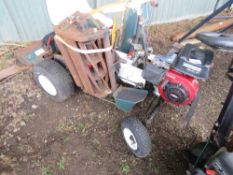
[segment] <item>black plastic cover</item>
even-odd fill
[[[195,78],[204,80],[208,79],[209,75],[209,71],[213,61],[213,52],[209,50],[200,49],[197,47],[193,45],[189,44],[187,44],[179,53],[177,58],[173,65],[174,69],[175,69],[180,72]]]
[[[211,47],[223,49],[228,50],[232,50],[233,48],[233,35],[231,34],[222,33],[212,32],[203,32],[205,33],[201,33],[197,34],[197,39],[198,39],[207,45]]]
[[[166,71],[163,69],[157,66],[152,64],[147,64],[149,65],[146,65],[144,70],[143,71],[142,75],[145,80],[155,85],[157,85],[161,82],[165,75]]]

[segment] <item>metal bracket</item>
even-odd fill
[[[156,101],[153,99],[147,111],[147,117],[145,121],[145,123],[147,127],[152,126],[150,125],[154,122],[153,121],[157,115],[160,111],[160,106],[161,108],[162,102],[163,102],[161,98],[158,98]]]
[[[196,97],[192,103],[191,102],[190,108],[187,114],[186,115],[186,123],[187,121],[186,126],[186,127],[189,126],[190,123],[192,119],[194,113],[199,101],[201,94],[200,90],[199,90]]]

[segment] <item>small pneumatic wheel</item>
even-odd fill
[[[149,155],[151,151],[151,140],[148,132],[144,125],[135,117],[126,117],[121,124],[121,128],[124,139],[127,144],[129,148],[134,154],[136,156],[140,158],[143,158]]]
[[[44,60],[38,64],[34,66],[33,71],[33,75],[36,82],[51,99],[57,102],[62,102],[69,98],[74,92],[75,91],[75,87],[72,79],[70,75],[64,67],[57,62],[53,60]]]

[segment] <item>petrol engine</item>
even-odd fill
[[[145,58],[143,54],[139,52],[133,53],[128,54],[120,64],[118,74],[119,78],[124,82],[138,88],[145,88],[146,85],[149,84],[153,87],[153,93],[161,98],[168,103],[171,103],[178,106],[191,104],[197,96],[199,89],[198,80],[205,80],[208,78],[211,65],[212,65],[213,55],[212,51],[200,49],[193,45],[187,44],[183,49],[179,50],[172,50],[169,54],[165,55],[156,55],[150,54]]]

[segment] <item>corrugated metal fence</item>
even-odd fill
[[[41,39],[44,35],[52,30],[52,26],[49,20],[45,0],[0,0],[0,42],[9,41],[30,41],[34,40]],[[216,0],[158,0],[159,4],[159,8],[153,13],[152,23],[160,22],[161,23],[166,22],[170,22],[182,19],[189,18],[193,18],[199,16],[205,15],[209,13],[213,10]],[[88,0],[92,7],[97,7],[107,3],[113,2],[118,0]],[[222,3],[227,0],[221,0]]]
[[[43,35],[52,30],[52,27],[49,21],[46,5],[44,0],[0,0],[0,41],[9,41],[7,40],[16,41],[26,41],[35,40],[42,37]]]

